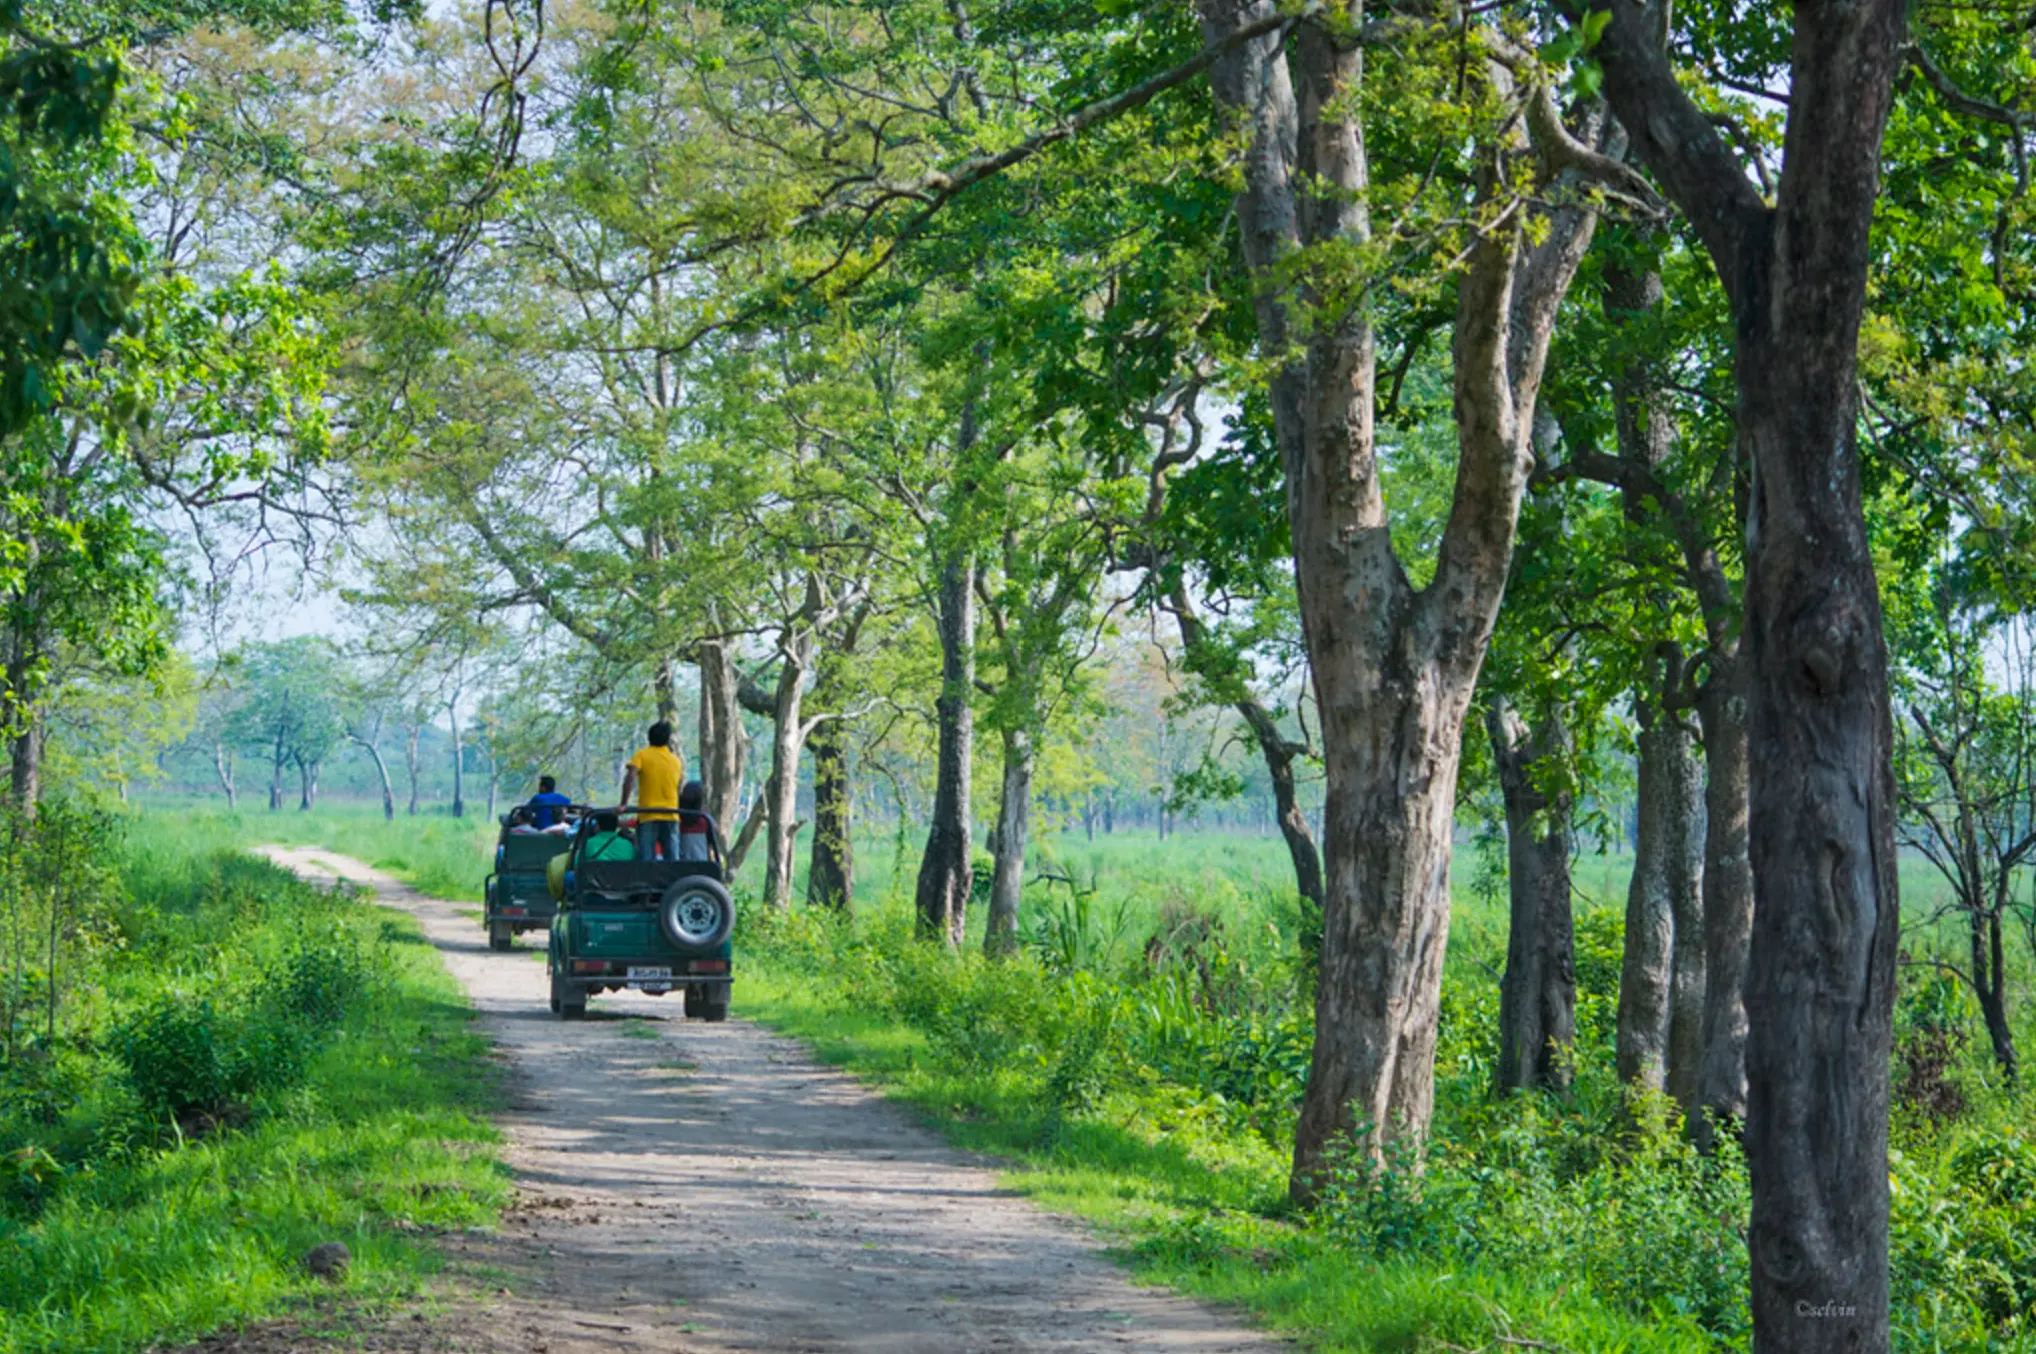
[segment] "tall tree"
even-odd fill
[[[1284,468],[1302,616],[1321,717],[1326,778],[1324,927],[1313,1059],[1296,1135],[1293,1193],[1311,1200],[1337,1141],[1361,1128],[1373,1153],[1391,1136],[1424,1137],[1432,1106],[1434,1042],[1448,913],[1448,865],[1462,727],[1508,571],[1540,377],[1557,309],[1593,232],[1595,212],[1550,180],[1558,206],[1544,213],[1519,197],[1526,136],[1518,115],[1531,114],[1535,147],[1550,174],[1617,174],[1616,167],[1564,128],[1538,63],[1479,65],[1459,127],[1475,150],[1473,210],[1483,225],[1463,246],[1467,266],[1456,282],[1455,392],[1459,453],[1454,500],[1430,584],[1416,590],[1390,540],[1374,431],[1375,323],[1362,284],[1337,266],[1355,250],[1388,247],[1401,227],[1375,234],[1370,202],[1374,175],[1361,108],[1367,47],[1392,42],[1413,110],[1455,85],[1422,85],[1423,38],[1389,19],[1367,25],[1358,6],[1340,4],[1246,42],[1236,36],[1278,10],[1244,0],[1200,0],[1205,40],[1228,47],[1209,72],[1217,100],[1246,141],[1238,206],[1245,262],[1255,280],[1259,349],[1275,366],[1267,389]],[[1493,34],[1481,29],[1462,35],[1483,48]]]
[[[1606,96],[1643,162],[1688,218],[1718,269],[1734,318],[1738,432],[1752,471],[1747,533],[1745,644],[1750,758],[1750,843],[1755,906],[1745,993],[1748,1014],[1746,1147],[1753,1191],[1751,1308],[1756,1350],[1886,1350],[1888,1343],[1886,1116],[1898,906],[1888,670],[1875,574],[1862,508],[1857,447],[1858,346],[1884,130],[1908,44],[1901,0],[1804,0],[1792,10],[1786,146],[1771,205],[1678,79],[1663,40],[1667,15],[1660,4],[1592,5]],[[1843,1294],[1844,1319],[1805,1322],[1798,1309]]]

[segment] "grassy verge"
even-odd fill
[[[206,832],[175,852],[143,833],[123,893],[105,917],[109,938],[94,958],[92,991],[74,993],[63,1037],[7,1070],[0,1119],[0,1354],[118,1354],[275,1313],[334,1288],[304,1272],[300,1257],[320,1242],[343,1241],[353,1256],[340,1292],[370,1304],[415,1294],[440,1264],[429,1230],[492,1223],[509,1192],[488,1115],[498,1101],[485,1049],[455,984],[407,916],[303,885],[273,866],[228,852],[206,853]]]
[[[928,1035],[880,1011],[857,1009],[802,964],[748,950],[738,998],[742,1014],[807,1041],[824,1061],[840,1065],[913,1109],[957,1146],[1002,1157],[1007,1185],[1049,1209],[1094,1223],[1140,1280],[1242,1308],[1256,1322],[1326,1354],[1501,1347],[1506,1338],[1531,1338],[1576,1351],[1694,1354],[1717,1347],[1696,1324],[1668,1311],[1641,1318],[1612,1307],[1563,1279],[1437,1263],[1427,1257],[1361,1252],[1334,1231],[1295,1217],[1284,1203],[1287,1157],[1263,1135],[1238,1129],[1234,1118],[1203,1098],[1151,1086],[1107,1093],[1078,1116],[1056,1112],[1038,1077],[1022,1068],[960,1065]]]

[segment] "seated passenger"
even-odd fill
[[[715,834],[712,819],[704,811],[704,788],[701,782],[689,781],[682,787],[679,803],[679,823],[677,859],[683,861],[711,861],[715,856]]]
[[[530,810],[529,819],[531,825],[541,831],[550,829],[554,824],[562,821],[561,810],[572,802],[568,797],[557,793],[555,778],[550,775],[541,775],[539,779],[539,792],[528,801],[526,807]]]

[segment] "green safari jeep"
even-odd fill
[[[548,928],[558,906],[547,882],[547,867],[553,858],[566,852],[572,843],[566,833],[537,831],[531,826],[532,810],[526,805],[502,815],[493,869],[484,882],[484,922],[491,950],[509,951],[515,933]],[[575,807],[562,810],[568,829],[579,813]]]
[[[638,861],[631,832],[618,824],[622,810],[590,810],[582,817],[567,853],[551,862],[547,873],[559,906],[551,924],[547,961],[551,1010],[565,1020],[584,1016],[588,996],[605,991],[634,990],[656,995],[682,990],[685,1015],[715,1022],[727,1019],[732,983],[733,900],[724,882],[717,833],[709,829],[710,859]]]

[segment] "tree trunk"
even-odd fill
[[[1669,1073],[1679,918],[1694,911],[1698,878],[1696,827],[1701,782],[1684,727],[1642,698],[1635,702],[1644,723],[1638,738],[1638,825],[1634,866],[1629,885],[1616,1030],[1616,1068],[1620,1081],[1658,1092],[1666,1088]]]
[[[1473,242],[1458,290],[1453,377],[1460,457],[1454,498],[1431,585],[1416,592],[1391,544],[1373,432],[1375,343],[1363,308],[1317,313],[1324,299],[1293,255],[1313,244],[1360,251],[1369,237],[1368,168],[1358,111],[1363,49],[1335,41],[1328,25],[1306,24],[1232,47],[1209,70],[1217,103],[1249,137],[1238,209],[1244,258],[1258,285],[1255,310],[1261,354],[1281,361],[1268,391],[1282,458],[1303,628],[1321,719],[1326,784],[1324,914],[1313,1059],[1296,1132],[1292,1194],[1308,1203],[1340,1141],[1358,1129],[1376,1157],[1390,1135],[1423,1141],[1432,1109],[1434,1052],[1448,914],[1448,870],[1463,722],[1504,587],[1531,450],[1534,405],[1556,310],[1587,247],[1596,219],[1581,207],[1551,212],[1531,245],[1521,215]],[[1274,11],[1264,0],[1198,0],[1204,39],[1215,43]]]
[[[348,737],[365,749],[373,761],[379,777],[385,821],[393,821],[395,814],[393,790],[391,779],[384,757],[380,752],[377,741],[349,732]],[[379,727],[376,732],[378,739]]]
[[[34,821],[40,797],[41,775],[46,733],[39,702],[45,679],[42,672],[43,647],[32,626],[25,629],[17,625],[9,635],[7,663],[0,679],[0,729],[9,730],[10,775],[9,792],[12,811],[26,821]],[[35,611],[34,597],[19,599],[23,612]]]
[[[1748,1100],[1744,1135],[1752,1188],[1750,1309],[1756,1354],[1880,1354],[1889,1348],[1887,1097],[1899,908],[1888,674],[1880,602],[1863,514],[1857,451],[1857,355],[1883,131],[1908,48],[1903,0],[1800,0],[1793,8],[1794,42],[1785,157],[1772,208],[1674,76],[1649,9],[1617,5],[1597,47],[1607,94],[1641,155],[1705,243],[1727,291],[1736,328],[1737,428],[1753,476],[1747,517],[1745,658],[1749,732],[1749,845],[1755,903],[1746,979]],[[1838,1316],[1805,1321],[1803,1309],[1836,1303]]]
[[[459,818],[464,818],[464,750],[457,710],[457,695],[447,706],[450,730],[453,779],[452,816]]]
[[[274,812],[280,811],[283,795],[283,771],[289,760],[285,744],[285,733],[279,728],[272,751],[272,775],[269,796],[269,811]]]
[[[703,640],[696,652],[701,691],[699,722],[701,776],[706,810],[725,833],[734,823],[741,807],[740,794],[749,740],[743,723],[739,676],[724,642]]]
[[[2014,1083],[2018,1076],[2019,1062],[2007,1009],[2007,975],[2005,969],[2001,914],[1997,911],[1968,910],[1973,985],[1996,1062],[2007,1082]]]
[[[234,772],[231,753],[223,740],[215,740],[214,749],[214,766],[219,785],[228,801],[229,811],[237,810],[237,795],[234,778]]]
[[[29,710],[22,713],[25,724],[11,740],[10,775],[10,796],[16,812],[32,820],[40,800],[41,780],[46,738],[46,729],[40,711]]]
[[[937,625],[942,654],[942,687],[937,702],[938,739],[936,788],[928,841],[917,878],[915,898],[919,934],[959,948],[965,935],[967,905],[973,885],[970,787],[973,771],[973,699],[975,676],[975,561],[964,549],[953,548],[944,562],[939,592]]]
[[[1672,858],[1670,885],[1673,930],[1665,1090],[1687,1118],[1698,1115],[1706,996],[1706,942],[1703,911],[1702,872],[1705,843],[1701,825],[1704,787],[1702,768],[1686,730],[1672,754],[1674,761],[1670,776],[1678,796],[1674,838],[1668,843]]]
[[[850,644],[834,644],[819,661],[812,701],[824,718],[815,723],[809,739],[814,765],[814,833],[809,858],[808,903],[848,913],[853,908],[854,866],[852,835],[853,788],[848,767],[848,725],[841,716],[848,696]]]
[[[728,849],[726,864],[726,876],[732,880],[739,871],[767,819],[768,807],[774,794],[774,787],[767,783],[752,803],[749,813]]]
[[[764,898],[767,906],[778,911],[790,908],[794,872],[796,835],[801,825],[796,819],[800,761],[807,730],[803,724],[804,681],[813,661],[816,639],[810,627],[800,626],[789,630],[779,649],[782,660],[775,692],[774,733],[770,777],[766,789],[767,856]]]
[[[1507,963],[1501,983],[1500,1044],[1497,1084],[1501,1091],[1566,1086],[1571,1077],[1575,1022],[1575,979],[1570,867],[1572,797],[1566,789],[1552,794],[1536,781],[1537,772],[1547,773],[1546,761],[1568,741],[1560,716],[1551,711],[1539,730],[1532,730],[1502,697],[1493,702],[1486,719],[1506,810],[1510,917]]]
[[[300,812],[308,812],[312,809],[315,792],[314,785],[316,764],[308,761],[301,757],[294,757],[300,778]]]
[[[406,762],[408,778],[409,794],[407,811],[409,816],[417,816],[420,811],[420,769],[419,746],[422,726],[407,726],[406,731]]]
[[[994,865],[985,936],[985,953],[994,958],[1016,951],[1029,827],[1029,815],[1034,765],[1033,739],[1023,730],[1006,730],[1003,735],[1003,771],[995,840]]]
[[[1705,984],[1702,1061],[1698,1076],[1697,1101],[1700,1113],[1691,1125],[1700,1144],[1709,1145],[1714,1125],[1736,1132],[1746,1113],[1746,1042],[1748,1033],[1744,991],[1753,909],[1753,884],[1748,849],[1749,764],[1746,707],[1736,633],[1711,639],[1710,670],[1697,709],[1704,735],[1706,824],[1702,906],[1705,941]],[[1706,549],[1714,569],[1717,557]]]
[[[653,694],[657,721],[674,722],[677,716],[677,688],[676,659],[670,655],[664,655],[657,660],[653,675]]]

